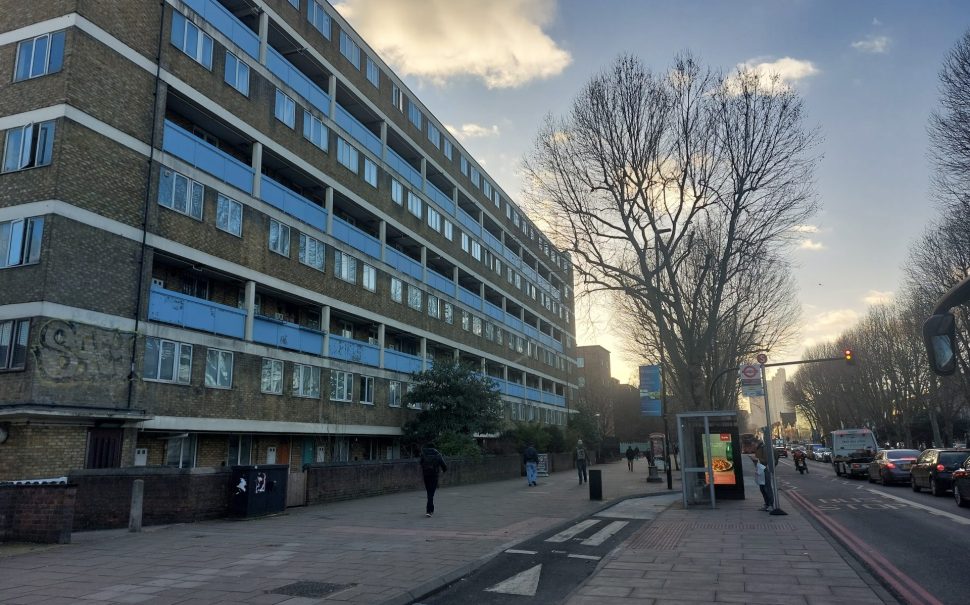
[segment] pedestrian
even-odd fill
[[[653,449],[647,449],[646,452],[646,458],[648,462],[648,466],[652,467],[653,466],[655,465],[655,456],[652,450]]]
[[[523,455],[526,471],[527,481],[529,486],[536,486],[538,457],[538,453],[533,444],[528,443]]]
[[[679,446],[675,443],[672,450],[673,461],[675,470],[680,470],[679,463]],[[669,464],[672,462],[668,459],[667,463]]]
[[[635,453],[632,447],[628,445],[628,447],[625,453],[628,464],[629,471],[633,472],[633,462]]]
[[[636,460],[640,460],[641,458],[641,452],[638,446],[634,449],[635,458]]]
[[[768,477],[767,468],[757,457],[751,457],[755,464],[756,474],[756,482],[761,492],[765,504],[761,510],[769,512],[773,510],[773,494]]]
[[[428,443],[422,450],[420,456],[420,464],[422,471],[423,479],[427,494],[426,513],[426,517],[431,517],[435,511],[434,502],[434,497],[439,481],[439,470],[443,472],[448,470],[442,455],[437,449],[434,443]]]
[[[577,440],[574,456],[579,479],[579,483],[581,486],[584,482],[588,482],[587,471],[587,453],[581,439]]]

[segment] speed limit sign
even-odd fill
[[[764,364],[767,362],[768,358],[766,354],[764,353],[759,353],[756,358],[759,364]]]

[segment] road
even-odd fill
[[[915,494],[908,485],[884,486],[870,483],[865,479],[847,479],[836,476],[831,464],[809,461],[809,473],[802,475],[796,472],[790,460],[782,460],[778,469],[779,488],[786,491],[781,496],[783,506],[790,506],[804,499],[824,526],[829,520],[839,525],[828,525],[828,530],[844,528],[851,539],[847,547],[858,555],[898,593],[909,594],[909,601],[930,604],[934,598],[940,603],[967,603],[965,571],[970,558],[968,553],[970,526],[970,509],[958,508],[949,493],[945,498],[935,497],[925,491]]]
[[[509,603],[522,603],[526,598],[531,605],[551,605],[563,602],[564,598],[591,574],[605,555],[682,496],[678,492],[627,500],[584,519],[575,520],[567,525],[553,529],[502,553],[481,569],[458,580],[435,594],[417,601],[414,605],[443,605],[457,603],[473,603],[477,605],[503,605]]]

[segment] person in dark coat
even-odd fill
[[[633,461],[635,456],[635,452],[631,446],[628,447],[625,453],[628,463],[628,467],[631,472],[633,471]]]
[[[435,509],[433,500],[439,481],[439,470],[443,472],[448,470],[442,455],[435,447],[435,444],[429,443],[422,450],[420,456],[420,464],[423,476],[423,479],[427,494],[426,513],[426,517],[431,517]]]
[[[529,443],[523,453],[523,459],[526,470],[527,481],[529,486],[533,486],[537,485],[537,477],[538,453],[534,446],[530,443]]]

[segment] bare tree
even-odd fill
[[[931,144],[930,155],[935,167],[934,183],[938,194],[947,206],[956,206],[970,207],[970,30],[968,30],[947,55],[940,73],[940,108],[931,115],[929,132]]]
[[[708,408],[707,389],[713,368],[738,356],[738,349],[767,348],[790,333],[792,304],[791,285],[781,271],[794,228],[814,213],[813,179],[817,133],[803,125],[803,105],[797,94],[778,79],[741,71],[725,76],[704,68],[689,55],[677,58],[669,72],[653,74],[635,57],[623,56],[585,86],[564,118],[548,117],[536,138],[535,149],[524,166],[530,179],[534,213],[546,223],[559,245],[569,251],[583,290],[617,295],[637,326],[643,346],[664,342],[673,397],[684,409]]]

